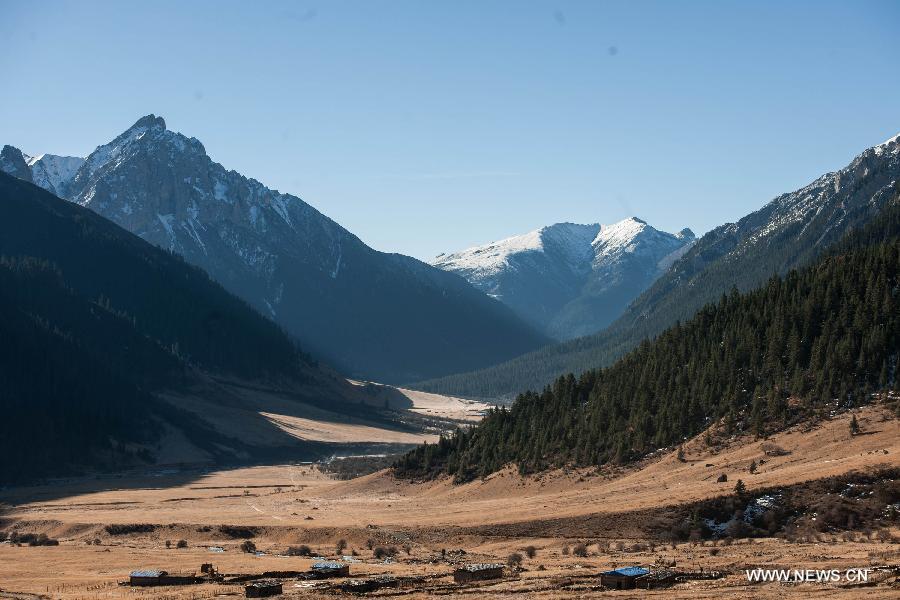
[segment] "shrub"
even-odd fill
[[[257,532],[254,528],[237,526],[221,525],[223,526],[219,526],[219,531],[228,537],[234,539],[250,539],[256,536]]]
[[[240,550],[247,553],[255,553],[257,549],[255,543],[250,540],[244,540],[240,545]]]
[[[287,550],[286,554],[289,556],[312,556],[313,553],[310,547],[306,545],[300,545],[298,546],[290,546]]]
[[[166,540],[165,542],[165,546],[167,549],[171,548],[172,543],[171,540]]]
[[[530,545],[525,548],[525,553],[528,558],[531,559],[535,558],[537,551],[536,547],[532,545]]]
[[[58,540],[50,538],[44,533],[38,535],[36,539],[29,542],[29,546],[58,546],[59,544]]]
[[[894,504],[900,501],[900,481],[883,481],[877,483],[873,488],[873,495],[876,501],[882,505]]]
[[[588,550],[586,545],[582,543],[575,545],[572,551],[572,555],[579,557],[586,557],[588,554]]]
[[[105,527],[106,532],[111,535],[125,535],[137,533],[148,533],[153,532],[156,528],[156,526],[151,524],[112,524]]]
[[[45,534],[22,533],[12,532],[9,536],[10,543],[18,545],[26,544],[30,546],[55,546],[59,545],[58,540],[50,538]]]
[[[764,442],[766,443],[761,444],[761,448],[765,455],[770,456],[782,456],[790,454],[785,449],[773,443],[769,442]]]
[[[373,551],[374,558],[381,559],[396,556],[398,552],[397,548],[393,546],[386,547],[380,546],[376,546]]]
[[[339,539],[336,545],[336,554],[340,555],[344,552],[348,545],[346,540],[344,539]]]
[[[177,542],[176,547],[179,548],[186,548],[188,547],[188,543],[186,540],[182,539]]]
[[[741,519],[735,519],[729,523],[726,529],[726,536],[733,538],[743,538],[750,534],[750,529]]]
[[[562,553],[564,556],[568,556],[570,553],[570,549],[569,545],[565,545],[562,549]]]
[[[513,553],[508,556],[507,561],[507,565],[511,567],[516,567],[520,566],[523,560],[522,554],[518,553]]]

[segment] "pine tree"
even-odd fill
[[[661,447],[681,444],[682,440],[706,430],[705,440],[712,445],[711,425],[722,418],[726,431],[749,430],[759,437],[796,420],[821,418],[837,395],[843,406],[865,402],[870,394],[898,384],[897,370],[900,317],[893,294],[900,282],[900,207],[885,216],[895,220],[889,228],[873,221],[881,229],[873,245],[871,231],[853,235],[810,268],[773,278],[758,290],[742,294],[735,291],[699,311],[690,321],[677,324],[651,341],[646,341],[610,367],[589,371],[578,377],[564,376],[540,391],[521,394],[510,408],[492,411],[475,427],[459,432],[427,458],[432,462],[426,471],[421,447],[410,454],[411,460],[399,461],[398,473],[414,475],[452,473],[458,482],[485,475],[513,461],[525,472],[567,464],[600,466],[609,461],[626,462]],[[677,449],[676,459],[683,460],[683,448]]]

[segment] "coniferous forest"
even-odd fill
[[[900,204],[896,198],[871,223],[847,236],[811,266],[771,279],[758,290],[743,294],[735,290],[702,309],[689,322],[676,324],[651,341],[646,341],[610,367],[561,377],[542,391],[522,393],[510,408],[494,408],[482,422],[433,444],[420,446],[394,463],[398,475],[419,478],[448,473],[459,483],[489,474],[510,463],[516,463],[523,474],[563,464],[586,466],[634,460],[656,449],[678,444],[721,418],[726,429],[763,435],[798,418],[817,418],[829,408],[851,407],[866,402],[872,393],[898,387],[900,320]]]
[[[212,441],[221,441],[214,432],[190,414],[156,398],[154,391],[184,387],[196,369],[245,378],[303,381],[315,366],[274,323],[264,318],[180,258],[144,242],[92,212],[58,198],[36,186],[0,172],[0,391],[4,416],[0,429],[0,484],[70,472],[73,467],[90,463],[115,468],[147,457],[144,443],[156,437],[164,421],[193,432],[193,441],[215,452]]]
[[[757,233],[768,228],[772,219],[791,219],[792,204],[812,193],[806,188],[782,196],[733,224],[725,224],[707,233],[668,271],[630,305],[621,316],[607,328],[595,334],[547,346],[491,367],[411,384],[417,390],[476,398],[514,398],[519,392],[542,388],[567,372],[579,372],[611,365],[646,339],[655,337],[678,321],[687,321],[701,308],[735,287],[744,293],[762,286],[772,275],[785,275],[791,270],[807,267],[833,244],[838,243],[847,233],[870,222],[900,189],[898,178],[900,164],[892,153],[879,154],[870,148],[842,171],[825,176],[812,185],[821,187],[830,176],[843,183],[827,191],[828,199],[819,198],[815,213],[807,219],[796,220],[762,240],[754,240]]]

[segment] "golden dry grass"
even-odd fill
[[[679,567],[728,570],[729,575],[722,580],[684,583],[669,590],[615,593],[617,598],[656,596],[674,598],[897,597],[898,590],[883,584],[866,588],[842,588],[835,585],[748,585],[741,570],[758,566],[844,569],[882,563],[900,563],[898,545],[871,541],[796,544],[773,538],[726,546],[658,545],[632,552],[617,548],[646,540],[644,519],[654,511],[729,493],[738,477],[751,488],[791,485],[818,478],[900,464],[900,424],[883,409],[873,406],[856,413],[866,435],[849,436],[849,415],[843,415],[807,431],[798,427],[768,439],[790,453],[771,458],[751,476],[748,464],[763,456],[761,442],[748,438],[730,440],[715,448],[707,448],[701,437],[686,444],[686,462],[677,461],[673,450],[629,469],[602,471],[557,471],[524,480],[510,470],[462,486],[443,480],[421,484],[395,480],[384,472],[345,482],[332,480],[312,466],[279,465],[210,472],[184,482],[179,474],[106,481],[74,481],[47,488],[22,488],[4,491],[6,528],[15,521],[22,531],[43,532],[60,539],[61,546],[32,548],[0,545],[0,589],[55,598],[201,598],[238,593],[240,588],[209,585],[137,591],[116,586],[135,567],[156,567],[175,571],[199,569],[200,563],[213,562],[224,572],[259,572],[272,569],[305,570],[309,559],[273,556],[290,545],[307,544],[325,554],[333,554],[335,541],[345,538],[364,561],[351,566],[354,574],[384,573],[428,575],[429,590],[413,593],[408,597],[460,594],[471,597],[579,598],[605,594],[596,590],[596,572],[609,567],[675,560]],[[450,585],[451,565],[436,559],[442,549],[466,549],[466,560],[499,560],[529,545],[537,547],[537,558],[524,560],[527,571],[512,579],[457,588]],[[222,536],[217,524],[257,526],[256,545],[268,555],[258,558],[238,551],[239,540]],[[384,545],[409,546],[395,564],[381,564],[367,547],[367,540]],[[147,523],[159,526],[151,533],[123,536],[108,535],[103,526],[114,523]],[[295,587],[291,581],[284,586],[288,597],[321,597],[332,592]],[[563,555],[563,547],[580,541],[592,543],[589,557]],[[599,550],[597,532],[581,529],[587,518],[606,527]],[[188,549],[166,549],[164,541],[183,539],[189,542]],[[731,483],[716,484],[717,475],[727,473]],[[225,553],[210,553],[210,545],[224,546]],[[96,491],[100,483],[116,488]],[[87,544],[98,537],[102,546]]]

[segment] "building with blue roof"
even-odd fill
[[[600,575],[600,584],[605,587],[612,589],[635,589],[637,578],[650,574],[649,569],[638,566],[633,566],[629,567],[625,567],[603,572]]]

